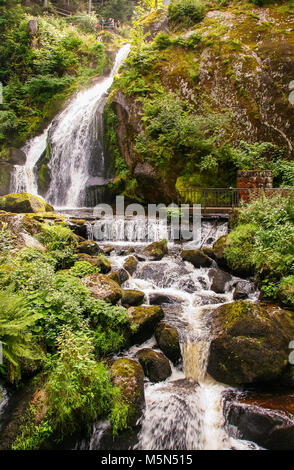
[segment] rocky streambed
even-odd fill
[[[133,449],[170,450],[294,448],[293,378],[288,364],[289,342],[294,338],[294,313],[258,301],[259,293],[252,280],[239,277],[228,270],[224,263],[218,239],[224,232],[222,226],[207,243],[203,243],[201,250],[160,240],[152,243],[99,243],[78,236],[76,249],[79,260],[85,260],[100,267],[100,273],[86,275],[82,280],[95,297],[114,304],[121,304],[129,310],[124,333],[125,340],[123,352],[108,360],[113,382],[121,387],[124,399],[131,411],[128,417],[129,430],[113,438],[109,422],[94,422],[91,435],[78,436],[61,445],[66,448],[87,449]],[[3,386],[0,407],[0,423],[3,435],[12,433],[26,393],[14,395]],[[39,218],[37,214],[18,216],[6,213],[5,220],[22,234],[22,241],[34,240],[33,235],[38,230]],[[84,224],[75,224],[79,230]]]

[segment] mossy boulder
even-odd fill
[[[141,344],[152,336],[158,323],[164,318],[164,314],[160,306],[137,306],[135,307],[131,307],[128,309],[127,328],[126,337],[127,343],[132,344]]]
[[[121,285],[121,281],[120,276],[118,271],[112,271],[109,275],[108,273],[108,277],[114,281],[118,284]]]
[[[170,364],[167,358],[162,354],[153,350],[148,348],[144,348],[137,353],[137,356],[140,363],[146,376],[150,379],[151,382],[158,382],[166,380],[171,374],[171,369]]]
[[[215,259],[219,266],[225,269],[229,269],[228,264],[226,260],[224,252],[226,247],[228,236],[229,235],[223,235],[214,243],[213,248],[214,259]]]
[[[289,343],[294,337],[294,313],[277,307],[240,300],[232,303],[223,305],[212,312],[210,320],[212,333],[214,337],[211,341],[208,360],[207,372],[218,381],[231,385],[271,381],[280,377],[288,362],[289,351],[288,347]]]
[[[181,352],[178,332],[176,328],[164,322],[160,322],[155,331],[155,336],[157,343],[159,347],[168,358],[176,365],[181,361]]]
[[[85,253],[77,253],[78,261],[84,261],[88,262],[94,266],[99,267],[100,271],[102,274],[106,274],[110,272],[111,270],[111,265],[109,259],[108,259],[103,255],[95,256],[91,256]]]
[[[102,253],[102,250],[101,249],[95,241],[90,241],[92,240],[88,241],[83,241],[77,245],[76,251],[79,253],[83,253],[87,254],[91,256],[96,256],[101,253]]]
[[[131,290],[123,290],[122,305],[126,307],[133,306],[138,306],[142,304],[144,300],[145,295],[144,292],[137,290],[133,290],[129,289]]]
[[[132,427],[136,426],[137,421],[141,416],[145,401],[144,392],[144,375],[142,367],[137,361],[127,358],[123,358],[115,361],[111,368],[111,373],[113,384],[121,389],[122,399],[123,402],[128,405],[128,409],[127,424]]]
[[[86,286],[92,293],[93,297],[110,303],[115,304],[121,299],[122,295],[122,291],[119,285],[114,281],[107,276],[102,274],[97,273],[93,273],[83,278],[83,281]]]
[[[151,243],[151,244],[144,248],[143,253],[144,256],[149,260],[154,260],[154,261],[162,259],[164,255],[168,254],[167,242],[166,240],[162,240],[160,241]]]
[[[0,210],[2,210],[14,213],[25,213],[48,212],[53,212],[53,207],[45,202],[42,198],[32,195],[28,193],[17,193],[13,194],[10,194],[0,197]]]
[[[123,267],[130,275],[134,275],[133,274],[136,270],[138,264],[138,260],[133,256],[129,256],[125,261]]]
[[[192,263],[195,268],[206,267],[210,267],[213,262],[203,251],[196,249],[194,250],[183,250],[181,254],[183,261],[187,261],[191,263]]]

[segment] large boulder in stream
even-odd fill
[[[218,381],[231,385],[271,381],[279,378],[288,363],[289,343],[294,337],[294,312],[283,310],[278,307],[254,303],[240,300],[232,303],[223,305],[211,312],[210,322],[211,330],[214,336],[211,342],[208,357],[207,372]]]
[[[143,256],[147,259],[151,261],[157,261],[161,260],[164,256],[164,255],[168,254],[167,242],[166,240],[162,240],[160,241],[154,242],[144,248],[143,252]]]
[[[141,291],[133,289],[125,289],[127,290],[123,290],[123,292],[122,305],[126,307],[133,306],[138,306],[142,304],[144,300],[145,295],[143,291]]]
[[[164,314],[160,306],[139,306],[135,307],[129,307],[128,312],[127,324],[128,326],[126,334],[126,339],[127,343],[132,344],[141,344],[152,336],[158,323],[164,318]]]
[[[29,194],[30,193],[15,193],[13,194],[8,194],[0,198],[0,210],[15,213],[30,213],[49,212],[53,212],[53,207],[45,202],[41,197]]]
[[[211,269],[209,272],[209,277],[212,282],[211,285],[210,289],[215,292],[218,293],[225,293],[226,289],[226,285],[232,280],[232,276],[229,274],[219,269]]]
[[[76,251],[79,253],[83,253],[92,256],[96,256],[99,254],[103,253],[103,251],[98,245],[95,241],[87,240],[80,242],[77,246]]]
[[[119,285],[114,281],[107,276],[102,274],[96,273],[88,275],[82,279],[83,282],[86,286],[91,292],[94,297],[100,300],[103,300],[110,303],[115,304],[121,299],[122,295],[122,291]]]
[[[239,393],[241,392],[226,391],[224,395],[224,412],[226,427],[229,433],[234,437],[248,440],[256,443],[266,449],[273,450],[294,450],[294,394],[285,392],[272,392],[268,391]]]
[[[132,427],[135,426],[137,421],[141,416],[145,401],[144,392],[144,375],[142,367],[137,361],[127,358],[123,358],[115,361],[111,368],[111,373],[113,384],[121,389],[122,400],[128,407],[127,424]]]
[[[195,268],[205,267],[209,267],[212,265],[213,261],[204,253],[200,250],[197,249],[193,250],[183,250],[181,254],[183,261],[187,261],[191,263],[192,263]]]
[[[133,256],[129,256],[125,261],[123,267],[130,275],[134,275],[133,274],[136,270],[138,264],[138,260]]]
[[[179,363],[181,359],[181,352],[178,332],[176,328],[164,322],[160,322],[155,331],[155,336],[157,343],[159,347],[164,353],[175,365]]]
[[[160,353],[148,348],[143,348],[145,349],[140,350],[137,354],[138,359],[144,371],[145,375],[149,378],[151,382],[160,382],[166,380],[171,374],[171,368],[168,359],[164,357],[164,355]]]

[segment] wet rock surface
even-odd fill
[[[48,204],[40,197],[27,193],[13,193],[15,194],[10,194],[0,197],[0,210],[6,211],[14,213],[30,213],[47,212],[51,212],[54,210],[52,206]]]
[[[93,297],[110,303],[115,304],[119,301],[122,296],[122,291],[117,283],[105,275],[101,274],[90,274],[82,279],[87,288],[92,292]]]
[[[183,260],[192,263],[195,268],[205,267],[209,267],[212,265],[213,261],[203,252],[199,250],[186,250],[182,251],[181,256]]]
[[[212,377],[221,382],[232,385],[275,380],[281,375],[287,364],[289,352],[288,345],[294,334],[294,312],[284,310],[276,307],[244,301],[238,301],[219,307],[211,312],[210,324],[214,337],[211,342],[209,352],[207,371]]]
[[[137,421],[140,417],[144,406],[144,375],[142,367],[137,361],[126,358],[115,360],[111,368],[111,372],[113,384],[121,388],[123,400],[128,406],[128,418],[127,416],[128,425],[132,427],[135,426]]]
[[[181,359],[181,351],[179,341],[179,336],[178,332],[176,328],[164,322],[160,322],[155,331],[155,337],[159,347],[164,353],[174,364],[178,364]]]
[[[140,306],[136,307],[130,307],[128,310],[128,318],[127,320],[129,328],[127,336],[128,341],[134,344],[141,344],[153,335],[156,327],[159,322],[163,318],[164,314],[160,306]]]
[[[230,391],[224,393],[224,414],[226,422],[226,427],[232,436],[253,441],[265,448],[271,450],[294,450],[294,394],[281,391],[279,393],[267,392],[260,393],[256,392],[236,393]]]
[[[137,306],[142,304],[144,300],[145,295],[144,292],[138,290],[126,289],[124,291],[123,289],[122,305],[126,307],[133,306]]]
[[[232,276],[226,272],[219,269],[211,269],[209,272],[209,277],[212,281],[211,286],[211,290],[212,290],[217,293],[225,293],[226,289],[226,284],[230,282],[232,280]]]
[[[160,260],[168,253],[167,242],[166,240],[161,240],[163,241],[155,242],[151,243],[151,244],[144,248],[142,253],[144,257],[148,260],[158,261]]]
[[[171,374],[171,368],[168,359],[164,357],[164,355],[151,349],[145,348],[137,352],[137,357],[143,369],[146,376],[153,382],[160,382],[166,380]]]

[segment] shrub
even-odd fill
[[[96,361],[93,352],[94,351],[92,336],[85,324],[82,331],[73,332],[68,328],[64,328],[61,335],[58,340],[59,357],[53,363],[51,367],[52,371],[50,374],[46,389],[49,406],[54,416],[54,425],[61,435],[70,434],[75,430],[80,428],[93,422],[110,411],[113,400],[116,398],[119,391],[112,386],[109,373],[105,365]]]
[[[89,274],[96,273],[100,271],[100,267],[94,266],[90,263],[86,261],[76,261],[74,265],[71,269],[71,274],[76,277],[82,278]]]
[[[253,224],[247,224],[245,225],[238,225],[229,235],[227,241],[227,245],[224,252],[226,258],[230,266],[234,269],[239,268],[243,270],[251,270],[253,264],[252,259],[252,253],[255,241],[255,237],[258,227]]]
[[[184,28],[187,28],[202,20],[204,16],[206,8],[202,2],[198,0],[171,0],[171,1],[168,7],[168,16],[170,21],[176,26],[180,25]]]
[[[277,295],[282,304],[286,305],[286,306],[294,308],[294,275],[290,275],[292,276],[285,277],[281,279],[278,289]]]
[[[7,375],[11,383],[17,381],[21,378],[21,372],[20,361],[26,359],[34,361],[42,359],[42,353],[39,347],[35,344],[30,330],[38,319],[43,316],[31,313],[26,307],[25,299],[22,295],[13,293],[11,290],[0,291],[0,340],[3,345],[3,355],[5,363],[9,366]]]
[[[281,278],[291,275],[294,271],[294,233],[293,198],[278,195],[270,198],[261,197],[240,208],[236,226],[229,235],[225,251],[225,255],[228,261],[235,267],[251,264],[254,268],[258,280],[263,282],[262,290],[266,296],[274,298],[276,294],[276,287]]]

